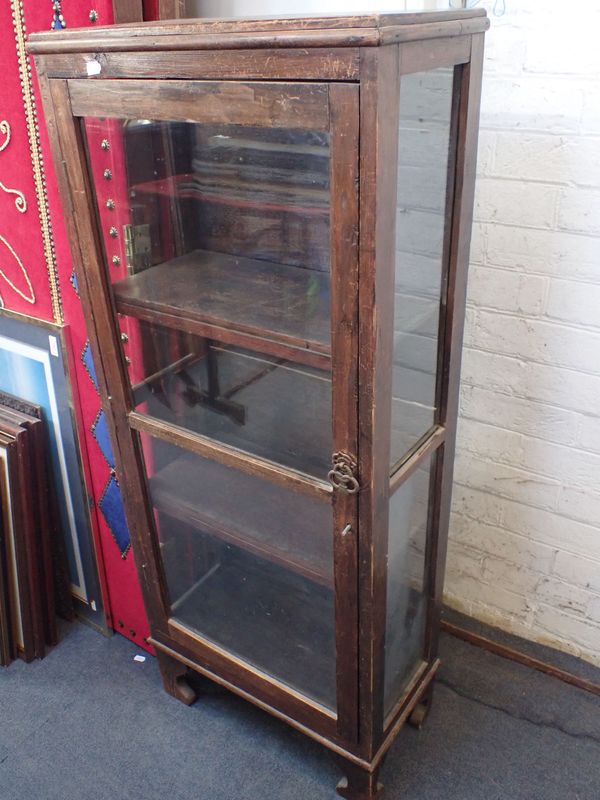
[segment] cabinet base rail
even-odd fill
[[[423,703],[428,704],[435,676],[440,665],[440,659],[433,661],[423,673],[418,682],[407,696],[395,720],[373,758],[369,761],[344,747],[339,743],[322,735],[215,673],[192,660],[151,636],[146,641],[156,649],[165,689],[188,706],[197,698],[187,691],[186,671],[192,670],[239,696],[310,737],[331,751],[336,761],[348,775],[338,786],[338,793],[349,800],[376,800],[381,794],[382,788],[376,779],[389,749],[401,727],[410,720],[412,713]],[[174,675],[178,691],[171,691],[169,687],[173,684]],[[164,673],[164,666],[168,666],[168,675]],[[179,691],[184,683],[184,691]]]

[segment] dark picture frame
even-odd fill
[[[30,318],[0,308],[0,391],[14,395],[42,408],[48,429],[50,461],[58,500],[58,514],[68,565],[69,582],[75,610],[78,615],[104,632],[108,632],[93,540],[88,497],[83,478],[82,460],[75,421],[72,392],[68,369],[69,362],[66,344],[66,327]]]

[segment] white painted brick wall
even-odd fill
[[[506,0],[506,14],[494,17],[492,0],[483,0],[493,23],[488,35],[483,90],[480,150],[462,381],[461,410],[446,589],[447,601],[456,608],[517,634],[561,648],[600,665],[600,51],[597,42],[600,8],[596,0],[580,0],[576,15],[560,0]]]

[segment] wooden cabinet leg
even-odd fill
[[[197,694],[187,681],[187,670],[186,666],[177,660],[166,654],[157,650],[156,653],[165,691],[186,705],[190,705],[194,703],[197,698]]]
[[[413,727],[419,730],[422,728],[425,723],[430,712],[433,698],[433,694],[434,682],[432,681],[426,691],[412,711],[408,719],[408,723]]]
[[[378,776],[381,764],[374,772],[369,772],[350,762],[340,760],[339,762],[347,777],[341,780],[337,787],[337,793],[347,800],[376,800],[382,797],[383,793],[383,785],[378,782]]]

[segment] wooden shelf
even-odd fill
[[[197,250],[133,275],[113,285],[117,311],[160,325],[179,329],[257,351],[322,368],[330,367],[330,278],[328,273],[275,263]]]
[[[222,176],[218,182],[213,178],[213,185],[207,180],[201,180],[202,176],[192,173],[172,176],[166,178],[135,184],[131,190],[137,194],[149,194],[166,196],[171,199],[190,199],[261,212],[278,212],[298,214],[304,216],[328,218],[330,214],[328,191],[323,189],[294,186],[287,187],[280,184],[267,185],[257,184],[244,186],[239,179],[230,179],[229,186]]]
[[[332,513],[330,503],[310,498],[279,487],[261,479],[213,462],[205,461],[196,456],[184,455],[156,473],[149,480],[150,494],[155,507],[159,512],[213,535],[220,539],[286,568],[315,582],[329,587],[333,586]]]
[[[180,603],[175,596],[174,619],[265,672],[333,710],[336,706],[334,598],[330,590],[309,584],[302,578],[245,555],[243,559],[225,558],[200,581],[196,588],[184,595]]]

